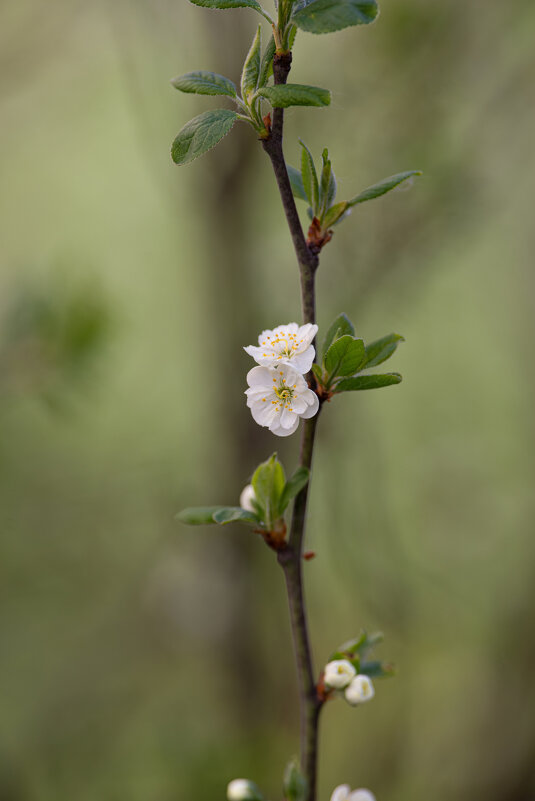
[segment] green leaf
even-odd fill
[[[215,146],[232,128],[237,118],[237,113],[231,110],[223,109],[208,111],[194,118],[183,127],[173,142],[171,153],[173,161],[178,165],[182,165],[192,161]]]
[[[300,140],[302,149],[301,160],[301,173],[304,190],[311,207],[313,214],[316,214],[319,208],[319,185],[316,170],[312,156],[306,145]]]
[[[300,769],[298,760],[295,757],[287,766],[285,772],[283,782],[283,792],[285,801],[305,801],[308,785],[306,780]]]
[[[286,165],[289,179],[294,197],[307,201],[308,199],[304,186],[301,174],[297,169],[289,165]]]
[[[271,531],[276,521],[280,516],[280,501],[285,485],[285,477],[284,470],[275,453],[265,462],[260,464],[253,475],[251,482],[254,489],[257,500],[263,511],[263,519],[267,526]]]
[[[334,389],[337,393],[349,391],[365,390],[384,387],[401,383],[402,379],[401,375],[397,373],[389,373],[387,374],[363,375],[344,379],[338,383]]]
[[[357,339],[349,335],[344,335],[334,341],[325,353],[324,362],[325,367],[329,375],[330,380],[339,376],[346,376],[353,375],[359,368],[362,364],[365,358],[365,349],[362,339]]]
[[[355,331],[353,325],[345,313],[342,313],[337,316],[330,326],[327,332],[324,340],[322,353],[325,355],[332,343],[337,339],[345,335],[354,336]]]
[[[213,520],[217,523],[222,525],[234,522],[243,522],[251,525],[257,525],[259,521],[257,517],[251,512],[240,507],[221,507],[213,513]]]
[[[258,87],[260,88],[266,85],[273,72],[273,60],[276,50],[276,44],[273,35],[272,35],[262,57],[258,81]]]
[[[396,671],[393,665],[382,661],[371,661],[367,662],[361,662],[359,672],[366,675],[371,678],[386,678],[394,676]]]
[[[292,21],[300,28],[305,31],[317,34],[327,33],[343,29],[349,26],[372,23],[378,13],[378,7],[375,0],[314,0],[295,12],[292,17]]]
[[[226,9],[244,7],[252,8],[260,13],[267,18],[269,18],[260,4],[255,0],[189,0],[195,5],[202,7],[213,9]]]
[[[206,525],[213,524],[216,522],[213,518],[213,514],[223,508],[219,506],[208,506],[206,507],[192,507],[184,509],[176,515],[176,518],[182,522],[191,525]]]
[[[260,88],[257,93],[268,100],[274,108],[285,108],[293,106],[307,106],[324,107],[329,105],[331,101],[331,96],[330,91],[318,87],[298,84],[282,84],[278,85]]]
[[[287,507],[290,501],[305,487],[309,480],[310,476],[310,472],[306,467],[300,466],[296,470],[291,477],[285,484],[279,503],[279,514],[281,515]]]
[[[314,363],[311,368],[313,373],[317,380],[320,385],[323,383],[323,371],[320,365],[315,363]]]
[[[391,334],[374,341],[366,346],[366,368],[376,366],[387,360],[395,351],[399,343],[405,341],[401,335]]]
[[[320,202],[322,219],[324,217],[327,211],[331,206],[335,198],[337,186],[336,179],[332,170],[332,164],[328,157],[328,150],[324,149],[322,156],[323,166],[320,185]]]
[[[244,63],[241,78],[241,88],[242,98],[248,102],[251,94],[255,93],[258,83],[261,65],[261,26],[259,26]]]
[[[421,171],[415,171],[413,170],[394,175],[387,178],[378,183],[371,186],[349,201],[349,205],[351,206],[374,199],[383,195],[392,190],[407,180],[416,175],[422,175]]]
[[[356,656],[363,657],[376,645],[383,641],[384,637],[382,632],[375,632],[368,635],[366,631],[362,631],[359,637],[347,641],[340,646],[334,654],[330,657],[329,661],[336,659],[350,658]]]
[[[342,201],[330,207],[322,220],[322,224],[323,228],[329,228],[337,223],[346,213],[349,207],[348,201]]]
[[[191,93],[205,95],[223,95],[235,98],[237,95],[236,87],[232,81],[216,73],[204,71],[195,71],[183,75],[173,79],[171,82],[175,88],[185,93]]]

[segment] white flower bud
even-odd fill
[[[340,785],[335,788],[331,796],[330,801],[348,801],[350,790],[350,785]]]
[[[376,801],[375,797],[369,790],[361,788],[351,792],[349,785],[341,785],[336,787],[332,794],[330,801]]]
[[[358,674],[345,689],[345,697],[349,704],[355,706],[366,702],[372,699],[375,695],[375,691],[372,683],[368,676],[362,674]]]
[[[248,484],[243,490],[240,496],[240,507],[246,510],[256,514],[256,511],[253,502],[256,498],[255,492],[252,485]]]
[[[252,781],[245,779],[235,779],[230,782],[227,787],[227,797],[228,801],[262,801],[263,798],[257,785]]]
[[[375,796],[367,789],[362,788],[354,791],[350,795],[348,801],[376,801]]]
[[[356,675],[356,671],[353,665],[347,660],[335,660],[328,663],[325,668],[324,675],[324,681],[327,687],[334,689],[342,689],[348,686],[352,680]]]

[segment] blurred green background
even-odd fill
[[[217,104],[217,99],[179,95],[168,79],[192,69],[212,69],[236,80],[257,21],[251,11],[208,12],[178,0],[96,2],[7,0],[0,7],[0,538],[0,798],[11,801],[216,801],[236,775],[253,778],[277,801],[284,763],[297,749],[296,689],[282,578],[271,553],[245,529],[189,530],[172,519],[185,504],[235,503],[254,466],[277,448],[289,471],[297,464],[298,437],[280,441],[254,424],[242,396],[249,359],[241,349],[262,329],[300,317],[297,274],[269,163],[249,128],[240,125],[213,151],[190,167],[175,168],[169,158],[170,141],[189,118]],[[355,711],[339,701],[324,710],[319,798],[341,782],[372,788],[379,801],[532,801],[535,797],[535,617],[533,308],[535,85],[535,10],[531,0],[384,0],[378,24],[325,37],[298,34],[292,80],[334,89],[330,110],[294,109],[287,114],[286,157],[295,164],[301,135],[318,158],[327,144],[344,198],[391,173],[418,167],[425,172],[414,188],[359,207],[324,251],[318,283],[319,327],[344,310],[367,340],[396,330],[407,338],[390,365],[405,375],[401,387],[343,397],[325,409],[319,433],[307,543],[319,556],[305,568],[317,665],[363,626],[386,632],[379,655],[398,664],[398,677],[378,684],[375,702]]]

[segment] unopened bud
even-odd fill
[[[235,779],[230,782],[227,787],[227,797],[228,801],[263,801],[263,797],[259,789],[255,783],[246,779]]]
[[[368,676],[362,674],[358,674],[345,689],[345,697],[349,704],[355,706],[371,700],[375,696],[375,691],[372,683]],[[365,799],[358,800],[356,801],[365,801]]]
[[[349,797],[349,801],[376,801],[375,797],[372,792],[367,789],[362,788],[356,790],[351,793]]]
[[[256,495],[253,487],[251,484],[247,484],[241,493],[239,503],[240,501],[240,507],[255,514],[257,513],[254,505],[252,501],[256,501]]]
[[[330,801],[376,801],[375,796],[368,790],[363,788],[351,791],[349,785],[341,785],[336,787],[332,794]]]
[[[343,689],[349,685],[356,675],[356,671],[353,665],[347,660],[335,660],[328,663],[325,668],[324,675],[324,681],[325,685],[332,689]]]

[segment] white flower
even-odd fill
[[[268,367],[275,367],[279,365],[288,365],[294,367],[300,374],[306,374],[311,368],[315,355],[315,351],[312,342],[318,330],[318,326],[311,323],[301,326],[294,322],[287,325],[281,325],[272,330],[265,330],[258,336],[259,346],[248,346],[243,349],[256,360],[258,364]]]
[[[252,485],[248,483],[240,495],[239,503],[241,508],[251,512],[257,515],[257,511],[254,505],[253,501],[256,501],[256,495]]]
[[[235,779],[230,782],[227,787],[227,797],[228,801],[261,801],[262,797],[258,787],[252,781],[245,779]]]
[[[372,683],[368,676],[362,674],[358,674],[345,689],[345,697],[348,703],[355,706],[368,701],[374,697],[375,691]]]
[[[356,675],[356,671],[353,665],[347,660],[335,660],[328,663],[325,668],[324,675],[324,681],[327,686],[333,689],[342,689],[346,687]]]
[[[268,428],[278,436],[287,436],[295,432],[299,424],[299,418],[311,418],[317,413],[319,406],[318,396],[308,386],[302,375],[286,364],[282,364],[276,369],[258,366],[251,369],[247,375],[248,389],[244,392],[247,396],[247,404],[255,421],[260,425]]]
[[[369,790],[361,788],[351,792],[349,785],[341,785],[336,787],[331,796],[331,801],[376,801],[375,797]]]

